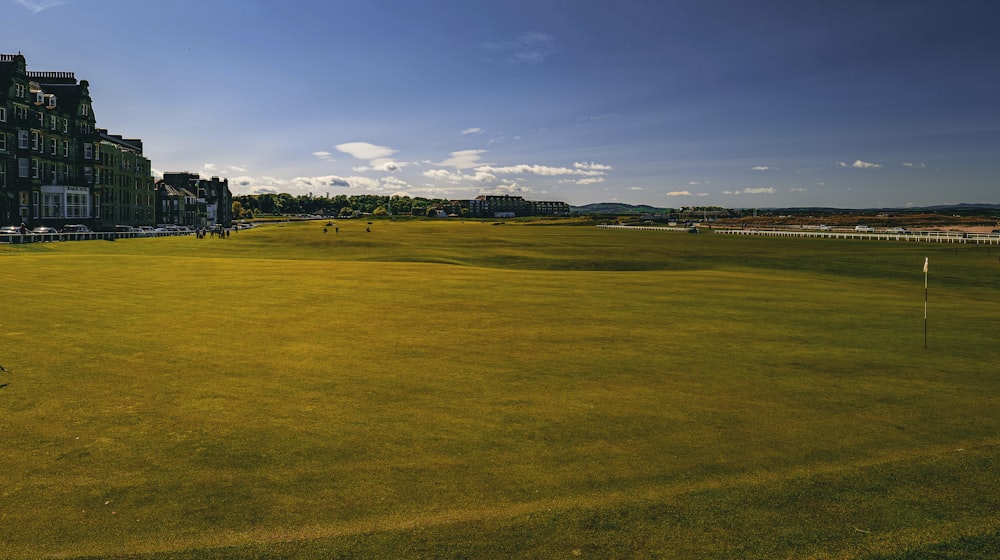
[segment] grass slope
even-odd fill
[[[756,239],[550,226],[378,221],[371,225],[341,221],[339,234],[310,223],[275,225],[219,239],[167,238],[0,247],[0,274],[5,302],[0,362],[11,370],[0,393],[1,470],[7,478],[0,495],[0,556],[7,558],[304,558],[327,557],[855,558],[994,557],[1000,528],[998,476],[998,260],[988,249],[855,241]],[[923,349],[923,257],[931,257],[929,348]]]

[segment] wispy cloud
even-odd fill
[[[771,166],[763,165],[758,165],[760,166],[755,166],[751,168],[751,170],[756,171],[773,171],[780,170],[780,168]]]
[[[422,175],[427,178],[435,180],[453,183],[462,183],[475,182],[479,183],[496,181],[497,177],[490,173],[476,170],[474,173],[464,173],[460,171],[452,171],[441,169],[433,169],[422,172]]]
[[[674,197],[679,196],[693,196],[691,192],[686,190],[682,190],[684,191],[671,191],[666,193],[666,196]]]
[[[483,47],[489,52],[498,55],[505,62],[512,64],[538,64],[555,51],[555,41],[553,37],[544,33],[532,32],[525,32],[512,39],[501,41],[484,43]]]
[[[481,164],[481,154],[486,153],[487,150],[474,149],[451,152],[450,157],[438,164],[438,165],[460,169],[471,168]]]
[[[358,159],[365,160],[373,160],[387,158],[398,151],[388,147],[375,145],[367,142],[351,142],[340,144],[335,146],[337,150],[348,154]]]
[[[900,164],[905,167],[916,168],[926,168],[926,164],[925,163],[917,162],[904,162]]]
[[[867,162],[861,160],[857,160],[852,164],[848,164],[844,161],[836,162],[835,166],[836,165],[840,167],[849,167],[859,169],[865,169],[880,168],[883,166],[877,163]]]
[[[315,157],[322,160],[331,161],[335,160],[332,153],[327,151],[317,151],[310,154]]]
[[[522,164],[498,167],[494,166],[484,166],[475,168],[478,170],[499,174],[532,174],[546,176],[579,175],[584,176],[601,176],[606,174],[605,170],[611,169],[611,167],[593,163],[587,164],[576,163],[573,168],[549,166],[534,164]]]
[[[728,190],[723,192],[723,194],[728,195],[739,195],[748,194],[752,195],[763,194],[773,194],[777,191],[772,187],[760,187],[754,188],[748,187],[738,191],[732,191]]]
[[[484,129],[476,127],[472,127],[466,129],[462,131],[461,132],[462,135],[479,134],[485,133]]]
[[[23,7],[36,14],[47,9],[53,8],[64,4],[64,0],[14,0]]]

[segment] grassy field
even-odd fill
[[[820,558],[841,559],[994,558],[1000,555],[1000,343],[1000,250],[974,247],[863,241],[736,238],[710,234],[610,231],[585,226],[447,222],[339,222],[339,233],[322,234],[322,223],[273,224],[219,240],[188,237],[0,246],[2,313],[0,396],[0,558],[238,559],[283,558]],[[924,257],[930,258],[928,338],[924,349]]]

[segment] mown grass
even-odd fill
[[[173,238],[0,247],[4,308],[0,362],[11,370],[0,393],[1,468],[7,481],[0,494],[0,557],[239,558],[391,557],[850,558],[991,557],[1000,528],[998,475],[998,256],[985,249],[860,241],[762,239],[470,222],[338,222],[341,232],[322,234],[322,224],[277,224],[219,239]],[[923,349],[923,257],[931,257],[929,345]]]

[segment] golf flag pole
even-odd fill
[[[924,348],[927,349],[927,314],[928,292],[928,275],[929,259],[925,256],[925,262],[923,267],[923,271],[925,276],[925,289],[924,312]]]

